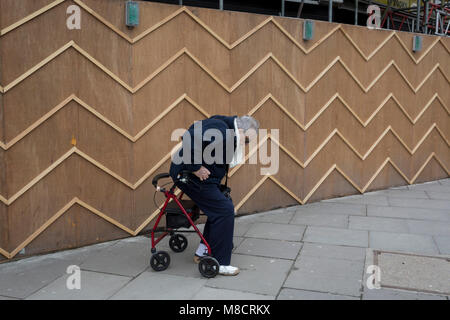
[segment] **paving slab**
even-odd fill
[[[293,269],[285,282],[284,287],[346,295],[359,297],[361,291],[364,263],[363,259],[355,260],[333,259],[335,258],[310,256],[301,254],[295,263]]]
[[[393,233],[374,231],[370,231],[369,238],[370,246],[371,248],[389,251],[398,251],[416,253],[434,254],[438,254],[437,248],[431,236],[425,235],[421,235],[398,233]]]
[[[277,298],[277,300],[359,300],[358,297],[347,296],[321,292],[303,290],[287,288],[283,288]]]
[[[286,208],[281,208],[283,209],[279,209],[266,212],[262,213],[255,214],[255,217],[258,222],[273,222],[283,224],[288,224],[291,220],[294,213],[291,209],[289,212]]]
[[[450,262],[446,257],[430,256],[407,254],[384,252],[379,252],[375,254],[377,264],[381,271],[381,287],[388,287],[402,289],[407,289],[420,292],[446,295],[450,295]]]
[[[412,199],[400,198],[388,197],[388,200],[391,206],[396,207],[422,208],[429,209],[438,209],[449,210],[450,206],[450,200],[418,199]]]
[[[433,237],[440,253],[441,254],[443,254],[450,255],[450,236],[435,236]]]
[[[445,221],[450,221],[450,210],[442,209],[429,209],[419,208],[397,207],[389,207],[375,206],[367,205],[367,216],[389,217],[396,218],[411,219],[422,220]]]
[[[410,233],[416,234],[439,235],[446,236],[450,236],[450,222],[436,221],[426,221],[408,220],[407,222]]]
[[[234,260],[233,265],[238,266],[241,270],[239,275],[234,277],[224,276],[218,276],[212,279],[208,279],[206,286],[210,287],[262,294],[275,296],[277,295],[293,263],[293,261],[283,259],[267,258],[245,255],[240,255],[236,254],[233,259]]]
[[[389,189],[381,190],[365,193],[365,195],[381,195],[393,197],[402,198],[430,199],[430,198],[426,191],[422,190],[410,190],[407,188],[403,189]]]
[[[438,182],[442,185],[446,185],[450,186],[450,178],[445,178],[447,179],[441,179],[436,181]]]
[[[301,255],[295,262],[294,266],[294,270],[306,273],[306,274],[330,276],[331,275],[341,277],[361,279],[363,271],[364,263],[363,261],[356,261],[340,259],[336,259],[324,257],[317,257]]]
[[[365,216],[366,214],[366,205],[362,204],[345,203],[335,202],[325,202],[322,201],[300,206],[296,206],[288,209],[288,210],[297,212],[321,214],[321,213],[334,214],[354,215],[358,215]]]
[[[322,202],[330,202],[351,203],[365,205],[369,204],[383,206],[389,206],[388,200],[386,195],[375,194],[375,195],[371,194],[367,195],[365,194],[361,194],[363,195],[355,195],[329,199],[325,200],[322,200]]]
[[[238,291],[234,290],[223,289],[219,289],[207,287],[203,287],[193,298],[193,300],[275,300],[275,296],[265,295],[247,292]]]
[[[408,227],[407,220],[401,219],[373,217],[350,216],[349,221],[349,229],[364,230],[382,231],[389,232],[393,232],[408,233],[409,229]]]
[[[129,282],[131,278],[127,277],[82,270],[80,274],[80,289],[75,289],[69,290],[67,287],[67,282],[69,275],[63,276],[41,289],[27,298],[27,300],[103,300],[108,298]]]
[[[364,248],[354,247],[340,246],[324,244],[310,243],[304,243],[300,253],[301,257],[305,256],[320,257],[336,259],[339,259],[364,262],[366,249]]]
[[[407,291],[403,290],[398,290],[381,288],[379,289],[366,289],[363,294],[362,299],[365,300],[446,300],[445,296],[431,294],[427,294]]]
[[[240,218],[235,220],[234,232],[234,236],[236,236],[240,237],[244,236],[247,231],[249,230],[252,225],[252,222],[247,221],[243,218],[246,218],[244,217]]]
[[[388,190],[409,190],[408,185],[400,185],[402,186],[397,186],[388,188]]]
[[[434,181],[429,183],[412,185],[411,185],[407,187],[411,190],[421,190],[433,192],[450,192],[450,185],[446,184],[442,184],[436,181]]]
[[[449,200],[450,198],[450,192],[439,192],[429,191],[425,191],[429,197],[429,198],[433,199],[444,200]]]
[[[233,244],[234,246],[233,251],[235,251],[239,246],[245,238],[243,237],[235,237],[237,236],[233,237]]]
[[[360,297],[362,283],[361,279],[339,277],[332,275],[313,275],[294,270],[289,275],[283,287],[311,291],[317,291],[327,293],[338,294],[357,297]]]
[[[290,223],[295,224],[315,226],[326,226],[340,228],[348,228],[348,223],[349,217],[348,215],[332,213],[323,213],[319,214],[312,212],[303,212],[299,211],[301,212],[296,212],[292,219]]]
[[[21,300],[17,298],[8,297],[4,296],[0,296],[0,301],[13,300]]]
[[[185,300],[192,299],[206,283],[207,279],[201,279],[186,277],[150,272],[145,271],[129,283],[110,298],[112,300]]]
[[[301,242],[296,242],[280,240],[271,240],[252,238],[246,238],[235,251],[235,253],[259,256],[272,257],[284,259],[288,259],[295,260],[302,246]]]
[[[120,240],[111,241],[95,244],[73,249],[64,250],[44,255],[45,257],[50,258],[61,260],[65,260],[69,262],[74,265],[80,265],[90,257],[95,256],[98,252],[115,244]],[[34,257],[28,258],[33,259]]]
[[[324,227],[320,227],[308,226],[305,233],[303,242],[308,242],[341,245],[361,247],[368,247],[368,231],[343,229]]]
[[[104,272],[113,274],[133,277],[139,274],[149,266],[151,243],[147,237],[135,237],[120,241],[115,244],[100,251],[95,255],[90,257],[83,263],[80,266],[82,270]]]
[[[273,223],[254,223],[245,234],[245,237],[250,237],[257,238],[278,240],[297,241],[301,241],[305,230],[306,226],[294,225],[281,224]]]
[[[19,298],[23,299],[47,285],[66,273],[67,267],[73,264],[72,262],[60,259],[48,258],[42,256],[18,261],[0,265],[0,294],[8,297]]]

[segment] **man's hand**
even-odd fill
[[[210,171],[206,168],[202,166],[201,167],[198,171],[193,172],[201,181],[206,180],[209,176],[210,175]]]

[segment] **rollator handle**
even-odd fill
[[[162,173],[157,175],[152,179],[152,183],[157,190],[159,191],[157,185],[159,179],[167,178],[170,177],[169,173]]]

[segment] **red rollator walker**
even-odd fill
[[[156,271],[162,271],[167,269],[170,263],[170,255],[165,251],[157,251],[155,246],[166,236],[170,235],[169,245],[172,250],[177,253],[182,252],[187,248],[188,242],[187,238],[180,233],[197,233],[208,249],[208,253],[202,257],[199,263],[199,271],[201,275],[207,278],[213,278],[219,273],[219,263],[211,254],[211,249],[200,230],[196,227],[195,222],[200,217],[200,210],[192,200],[182,200],[183,192],[177,197],[174,192],[176,188],[176,183],[174,183],[170,189],[166,189],[157,185],[159,180],[165,178],[171,178],[168,173],[162,173],[157,175],[153,178],[152,183],[156,189],[155,193],[160,192],[164,193],[166,199],[159,213],[155,224],[151,232],[151,239],[152,243],[151,250],[152,255],[150,261],[151,268]],[[192,173],[186,171],[182,171],[175,182],[186,183],[193,182],[190,178]],[[166,227],[157,228],[161,218],[166,215]],[[155,240],[155,232],[163,232],[162,236]],[[194,230],[177,230],[180,228],[189,228],[192,226]]]

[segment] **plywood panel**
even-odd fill
[[[172,131],[215,114],[255,116],[270,135],[262,137],[256,153],[274,146],[279,148],[278,171],[266,176],[261,174],[264,164],[238,166],[229,173],[237,215],[401,185],[447,177],[450,166],[449,77],[449,39],[424,35],[423,51],[415,53],[411,50],[412,34],[316,21],[314,40],[301,40],[303,20],[145,2],[141,2],[140,26],[129,30],[124,24],[124,0],[20,1],[0,1],[0,224],[0,256],[13,259],[24,247],[27,255],[69,248],[138,234],[149,230],[164,198],[158,193],[154,205],[151,179],[155,174],[169,171],[170,151],[177,142],[169,141]],[[65,27],[68,5],[79,5],[83,21],[81,30],[70,30]]]

